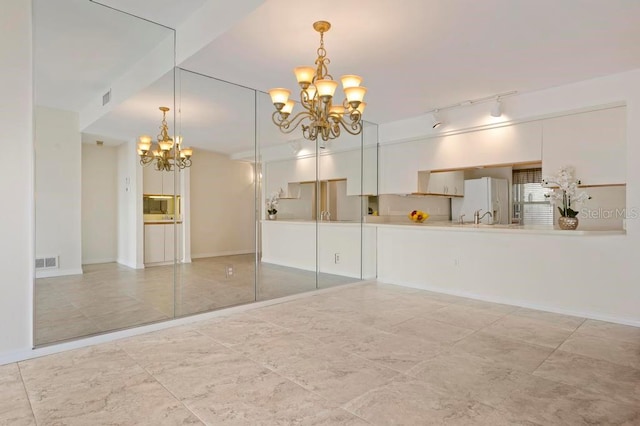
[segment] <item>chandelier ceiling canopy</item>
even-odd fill
[[[361,85],[362,77],[355,75],[345,75],[341,77],[343,89],[346,97],[341,104],[334,104],[333,100],[338,84],[328,72],[328,65],[330,61],[325,50],[323,36],[330,28],[331,24],[325,21],[318,21],[313,24],[313,28],[320,33],[320,46],[317,50],[317,58],[314,66],[304,66],[293,68],[300,88],[300,104],[304,110],[290,118],[296,103],[288,98],[292,92],[283,88],[275,88],[268,91],[276,110],[272,116],[273,121],[283,133],[290,133],[302,124],[303,136],[307,139],[314,141],[319,137],[325,141],[339,137],[342,129],[353,135],[361,134],[362,128],[362,114],[366,105],[363,99],[367,89]]]
[[[174,166],[183,169],[192,165],[191,157],[193,152],[191,148],[182,147],[182,139],[179,135],[175,142],[169,135],[169,131],[166,119],[166,113],[171,110],[167,107],[158,107],[163,114],[160,130],[155,145],[152,141],[152,137],[147,135],[140,136],[137,147],[141,165],[146,166],[150,164],[154,164],[157,171],[170,171],[174,169]]]

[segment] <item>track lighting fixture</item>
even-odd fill
[[[491,109],[491,116],[496,117],[500,117],[502,114],[502,105],[499,97],[497,97],[494,102]]]
[[[432,128],[434,128],[434,129],[442,125],[443,123],[438,109],[437,109],[432,112]]]
[[[518,93],[517,91],[511,91],[471,100],[467,100],[457,103],[437,108],[427,112],[424,114],[431,114],[432,129],[440,126],[444,123],[440,116],[440,111],[461,107],[468,107],[483,102],[494,101],[490,112],[491,116],[496,117],[502,117],[502,98],[505,97],[514,95]]]

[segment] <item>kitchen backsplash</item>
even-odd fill
[[[390,221],[398,220],[403,222],[406,217],[408,221],[408,214],[413,210],[422,210],[430,215],[429,221],[445,221],[450,220],[451,211],[449,198],[437,196],[426,196],[410,195],[406,196],[396,195],[378,195],[378,214],[382,216],[390,216]]]

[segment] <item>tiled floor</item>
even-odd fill
[[[172,266],[160,266],[137,270],[125,267],[115,263],[88,265],[83,266],[84,274],[36,280],[36,316],[35,344],[40,345],[168,319],[261,300],[266,300],[316,289],[316,272],[261,263],[258,272],[258,284],[256,288],[255,258],[253,254],[196,259],[192,263],[179,265],[176,271],[177,287],[173,286],[174,271]],[[353,278],[320,273],[318,277],[318,289],[357,281]],[[226,273],[226,266],[233,266],[234,274],[229,277]]]
[[[189,325],[0,367],[0,424],[139,425],[191,424],[276,425],[424,425],[428,424],[483,425],[545,425],[640,424],[640,328],[624,326],[381,284],[363,283]]]

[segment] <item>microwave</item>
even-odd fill
[[[180,215],[180,196],[164,195],[157,195],[145,194],[143,197],[143,214],[151,214],[174,215]]]

